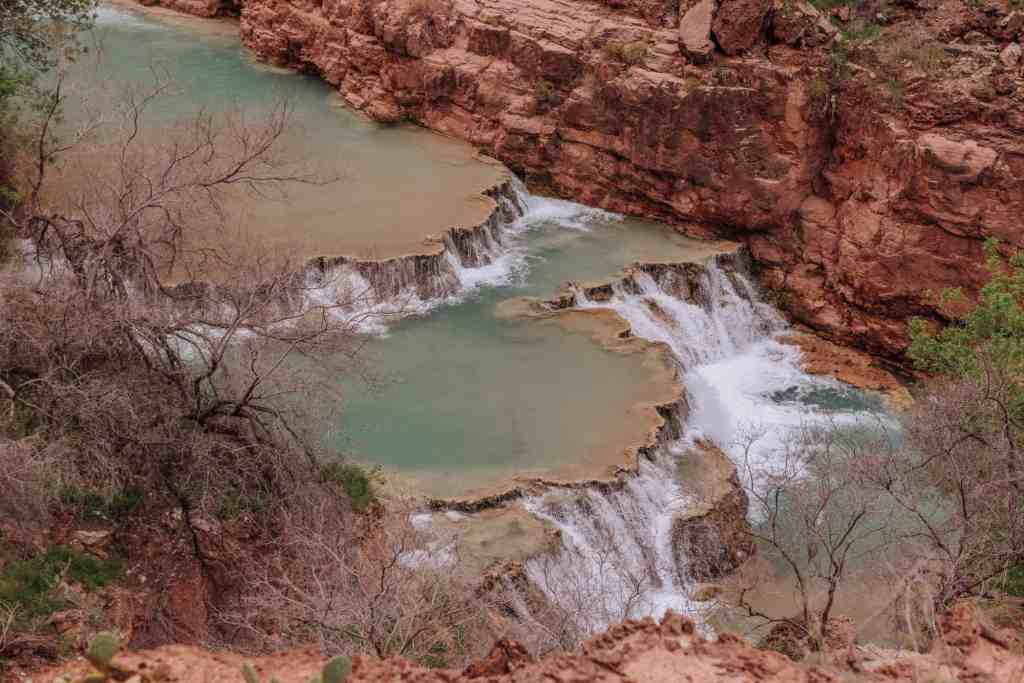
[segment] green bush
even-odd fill
[[[1011,568],[1007,571],[1001,587],[1003,591],[1012,596],[1024,598],[1024,565],[1018,565]]]
[[[333,462],[322,467],[319,480],[323,483],[338,485],[349,498],[354,510],[361,512],[369,508],[377,499],[371,477],[362,466],[352,463]]]
[[[60,501],[65,507],[73,509],[81,519],[99,519],[109,521],[121,520],[130,514],[141,501],[144,495],[141,489],[134,487],[127,487],[107,496],[94,491],[89,491],[67,486],[60,491]]]
[[[81,585],[88,591],[93,591],[109,584],[119,576],[122,563],[115,557],[100,559],[74,551],[64,546],[56,546],[41,556],[11,562],[0,571],[0,603],[19,606],[29,618],[46,615],[62,608],[65,602],[53,593],[62,577]]]

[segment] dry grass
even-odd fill
[[[414,18],[425,21],[435,18],[444,17],[450,14],[451,8],[449,4],[446,0],[409,0],[404,13],[407,18]]]
[[[912,66],[928,75],[934,75],[948,63],[948,54],[941,44],[934,42],[926,42],[918,45],[904,45],[897,48],[894,55],[897,60],[903,62],[909,62]]]
[[[647,43],[643,41],[633,41],[628,43],[610,42],[606,43],[603,47],[603,51],[607,59],[620,62],[631,65],[639,64],[645,59],[648,49]]]

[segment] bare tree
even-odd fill
[[[587,544],[581,547],[570,543],[550,552],[531,559],[528,564],[528,576],[548,597],[547,605],[536,605],[530,617],[545,629],[550,641],[549,649],[573,650],[586,637],[594,634],[613,624],[646,613],[652,592],[657,588],[655,584],[657,573],[643,562],[630,562],[625,558],[611,529],[597,523],[589,536]]]
[[[327,501],[289,512],[281,534],[283,551],[266,565],[251,567],[247,583],[253,588],[238,610],[220,615],[225,622],[245,632],[264,647],[277,647],[316,640],[325,652],[344,653],[369,652],[379,657],[398,656],[430,664],[460,665],[482,654],[494,639],[488,605],[460,580],[455,539],[440,541],[416,529],[409,521],[409,510],[398,504],[363,529],[358,543],[352,543],[343,520]]]
[[[139,480],[153,482],[180,504],[188,520],[193,512],[214,513],[228,495],[246,501],[282,493],[317,474],[321,424],[310,415],[311,406],[337,404],[335,377],[358,368],[367,293],[308,279],[303,263],[232,242],[229,208],[246,195],[283,200],[289,183],[325,182],[287,158],[282,150],[291,119],[288,104],[280,104],[267,118],[251,120],[238,111],[216,116],[203,112],[169,125],[153,125],[149,111],[173,92],[169,82],[158,78],[149,89],[129,89],[113,111],[69,130],[58,120],[65,96],[61,80],[35,131],[24,203],[3,216],[34,249],[35,276],[28,269],[6,275],[0,309],[0,406],[10,419],[32,420],[34,441],[22,440],[36,462],[59,461],[71,481],[110,491]],[[1,468],[13,478],[16,460],[5,458]]]
[[[979,353],[979,361],[985,369],[978,377],[932,383],[905,419],[905,447],[880,459],[876,482],[914,523],[907,540],[918,544],[921,556],[927,558],[937,604],[941,606],[963,597],[982,595],[995,586],[1006,571],[1024,562],[1024,518],[1019,507],[1024,503],[1018,442],[1023,434],[1010,406],[1018,400],[1013,382]]]
[[[793,587],[798,602],[796,612],[773,613],[758,607],[751,597],[765,581],[765,576],[741,575],[734,603],[749,616],[769,625],[786,627],[797,634],[813,652],[823,647],[841,589],[864,558],[881,552],[894,541],[894,510],[869,475],[878,451],[893,451],[896,447],[883,421],[877,422],[873,431],[845,428],[833,422],[825,425],[806,425],[790,433],[766,464],[755,463],[754,446],[766,435],[755,431],[744,436],[742,469],[754,520],[749,534],[762,546],[764,555],[780,564]]]

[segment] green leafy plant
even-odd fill
[[[320,478],[321,483],[334,484],[340,487],[351,502],[353,509],[359,512],[365,511],[376,502],[377,497],[370,474],[360,465],[353,463],[333,462],[321,467]]]
[[[816,8],[824,12],[827,12],[837,7],[852,5],[855,3],[855,0],[810,0],[811,4]]]
[[[106,495],[93,491],[84,490],[71,486],[67,486],[60,491],[60,500],[63,505],[76,511],[79,517],[86,519],[99,519],[109,521],[122,519],[131,513],[143,499],[144,494],[142,490],[136,487],[127,487]]]
[[[343,683],[351,671],[351,661],[346,657],[337,656],[331,659],[324,667],[321,677],[321,683]]]
[[[819,76],[808,82],[806,89],[806,94],[808,102],[812,109],[818,112],[824,112],[827,108],[829,99],[831,95],[831,86],[828,80]]]
[[[1000,587],[1007,594],[1015,597],[1024,598],[1024,565],[1017,565],[1007,570]]]
[[[844,37],[848,40],[858,42],[871,40],[877,37],[881,34],[881,25],[864,19],[856,19],[850,23],[848,27],[843,32]]]
[[[916,319],[911,322],[911,342],[908,354],[920,369],[953,377],[978,376],[992,363],[1015,379],[1024,377],[1024,253],[1018,251],[1007,260],[1000,255],[997,241],[989,240],[985,245],[990,281],[981,289],[978,304],[939,332],[933,334],[924,320]],[[1014,382],[1017,401],[1012,408],[1024,415],[1024,387],[1019,380]],[[962,302],[962,294],[956,290],[948,290],[941,295],[944,302]]]
[[[95,636],[89,644],[85,654],[86,659],[95,667],[103,671],[110,670],[113,658],[117,653],[120,648],[119,640],[112,633],[106,632],[101,632]]]
[[[0,602],[18,606],[28,618],[51,613],[63,607],[65,601],[54,595],[54,590],[63,577],[81,585],[87,590],[93,591],[109,584],[120,575],[121,565],[117,558],[100,559],[74,551],[64,546],[57,546],[43,555],[29,559],[10,562],[0,573]]]

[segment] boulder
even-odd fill
[[[1011,43],[1004,48],[1000,54],[999,57],[1000,62],[1006,67],[1012,69],[1016,67],[1021,62],[1022,56],[1022,49],[1020,44],[1015,43]]]
[[[1024,36],[1024,11],[1018,10],[1010,13],[999,22],[995,35],[1002,40],[1012,41]]]
[[[113,539],[111,530],[74,530],[71,536],[71,543],[72,547],[78,550],[83,551],[101,558],[107,557],[109,547]]]
[[[825,16],[809,3],[802,0],[776,2],[771,21],[770,34],[772,41],[793,46],[804,46],[811,47],[826,44],[836,36],[838,30]]]
[[[722,0],[713,18],[712,29],[715,40],[720,48],[728,55],[736,55],[751,49],[763,40],[772,8],[772,0]]]
[[[716,5],[715,0],[700,0],[687,9],[681,16],[679,24],[679,47],[682,54],[695,63],[707,62],[713,54],[715,47],[711,37],[712,23]]]
[[[995,150],[981,145],[975,140],[960,141],[947,138],[935,133],[924,133],[918,139],[918,146],[923,152],[926,162],[953,177],[964,182],[977,182],[980,176],[991,168],[997,160],[998,156]]]
[[[747,517],[748,501],[746,493],[739,482],[735,466],[721,450],[709,443],[700,442],[686,454],[680,462],[680,482],[694,501],[692,505],[678,512],[672,521],[671,532],[672,550],[679,578],[683,581],[705,582],[719,579],[733,571],[756,551],[750,536]]]

